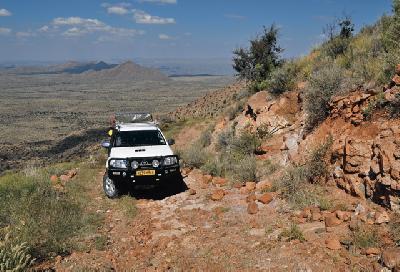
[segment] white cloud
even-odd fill
[[[132,10],[134,15],[135,22],[139,24],[174,24],[176,23],[174,18],[164,18],[156,16],[151,15],[141,10]]]
[[[132,38],[138,35],[142,35],[146,32],[140,30],[125,28],[118,28],[110,26],[101,21],[96,19],[92,19],[77,17],[67,17],[69,18],[58,17],[53,20],[52,23],[54,29],[57,29],[61,27],[69,26],[71,28],[65,29],[61,34],[62,35],[70,38],[75,37],[79,37],[88,34],[97,33],[104,34],[108,34],[108,36],[103,35],[97,40],[99,41],[112,40],[116,37],[123,38]]]
[[[112,6],[107,8],[107,12],[110,14],[124,15],[129,13],[130,11],[126,8],[122,6]]]
[[[159,39],[162,40],[168,40],[172,39],[169,35],[165,34],[159,34]]]
[[[144,3],[142,2],[154,3],[169,4],[177,4],[177,0],[139,0],[139,2],[140,2]]]
[[[11,33],[12,31],[12,30],[8,28],[0,27],[0,35],[7,35]]]
[[[40,32],[48,32],[50,29],[50,27],[46,25],[45,25],[37,30]]]
[[[63,36],[70,37],[77,37],[85,35],[87,33],[88,33],[86,30],[78,28],[79,27],[73,27],[66,30],[66,31],[62,33]]]
[[[17,38],[27,38],[36,36],[36,33],[30,31],[28,32],[18,32],[15,34]]]
[[[58,26],[68,25],[73,26],[79,26],[79,25],[87,27],[102,27],[106,25],[102,22],[96,19],[87,19],[79,17],[67,17],[69,18],[58,17],[53,20],[52,24]]]
[[[11,12],[3,8],[4,9],[0,9],[0,17],[3,16],[10,16],[13,14]]]

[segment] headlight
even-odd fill
[[[178,164],[178,160],[176,156],[171,156],[173,157],[166,157],[164,160],[164,165],[167,166]]]
[[[114,168],[120,168],[124,169],[127,168],[127,164],[128,164],[126,160],[123,160],[113,159],[109,161],[109,165]]]
[[[152,166],[156,168],[160,165],[160,162],[157,160],[153,160],[152,162]]]
[[[137,169],[139,167],[139,163],[136,161],[132,161],[131,166],[133,169]]]

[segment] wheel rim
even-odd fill
[[[105,185],[106,193],[109,195],[113,195],[115,191],[115,186],[112,180],[108,177],[107,177],[105,181]]]

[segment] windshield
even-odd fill
[[[161,145],[166,145],[166,142],[160,131],[156,130],[145,130],[143,131],[126,131],[118,132],[115,137],[114,144],[115,147],[134,147],[138,146]]]

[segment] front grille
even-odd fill
[[[154,157],[152,158],[134,158],[128,159],[129,163],[129,164],[132,168],[132,163],[133,161],[137,161],[139,166],[138,165],[138,169],[147,169],[151,168],[151,169],[155,168],[152,166],[152,161],[156,159],[157,160],[160,162],[160,167],[161,165],[161,158],[159,157]]]

